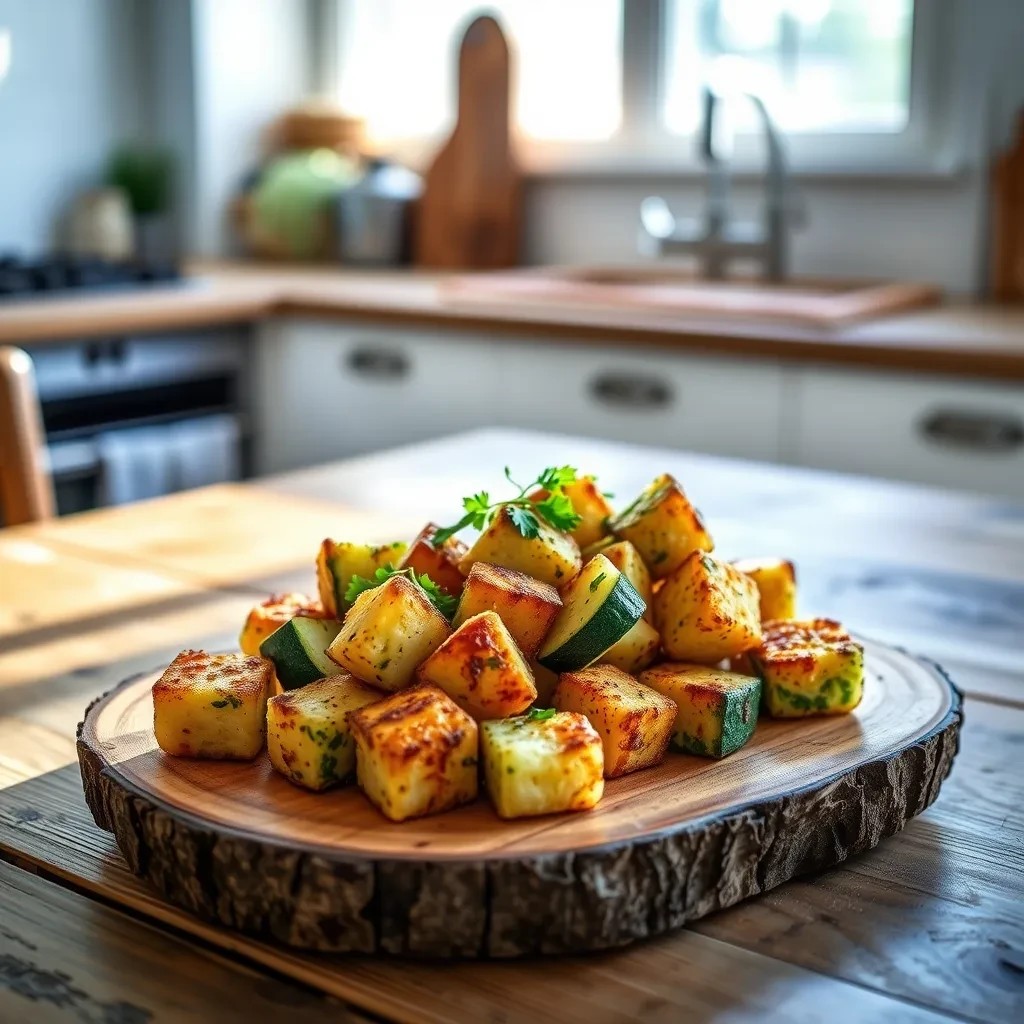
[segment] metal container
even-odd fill
[[[335,201],[337,256],[342,263],[367,266],[392,266],[410,262],[411,221],[412,209],[422,190],[422,179],[406,168],[380,160],[370,161],[364,176],[351,187],[339,193]]]

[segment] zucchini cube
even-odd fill
[[[593,544],[608,535],[608,522],[614,514],[614,510],[596,484],[594,477],[584,476],[564,485],[561,490],[571,500],[574,512],[581,517],[581,521],[570,533],[580,548]],[[548,497],[549,493],[546,489],[539,489],[529,495],[531,501],[540,502]]]
[[[644,603],[627,578],[602,555],[598,553],[562,592],[563,605],[538,654],[540,663],[554,672],[576,671],[596,662],[628,633],[642,616]]]
[[[411,544],[399,563],[399,567],[413,569],[417,575],[426,575],[444,591],[451,596],[457,596],[462,592],[465,581],[464,573],[458,567],[467,550],[466,545],[453,536],[435,549],[432,542],[433,536],[439,528],[435,523],[428,523]]]
[[[630,541],[637,549],[655,580],[665,578],[678,568],[693,551],[713,551],[714,544],[697,509],[690,503],[678,482],[671,475],[663,474],[649,484],[633,503],[611,521],[611,530],[620,539]]]
[[[663,760],[675,727],[677,707],[674,701],[613,666],[595,666],[584,670],[561,675],[553,697],[554,707],[560,711],[571,711],[584,714],[603,741],[604,752],[604,774],[608,779],[658,764]]]
[[[654,596],[655,620],[662,638],[662,646],[670,659],[711,664],[733,657],[756,646],[761,641],[761,626],[758,591],[754,581],[732,566],[700,551],[694,551],[663,583]]]
[[[271,664],[262,658],[232,654],[210,654],[202,651],[186,650],[177,655],[152,688],[154,708],[154,730],[159,747],[168,755],[204,759],[252,760],[262,751],[265,739],[267,701],[272,692],[273,673]]]
[[[505,506],[500,509],[487,527],[479,536],[459,564],[462,573],[468,575],[474,565],[481,561],[515,570],[559,588],[570,582],[580,571],[582,560],[578,545],[572,537],[541,522],[537,537],[525,538],[514,524],[509,508]]]
[[[642,617],[634,625],[627,634],[623,637],[599,659],[598,664],[614,666],[630,674],[635,674],[653,663],[657,657],[661,644],[660,634]]]
[[[351,712],[381,699],[383,695],[346,672],[319,680],[299,689],[271,697],[267,705],[267,746],[272,766],[288,780],[307,789],[318,791],[349,781],[355,771],[355,747],[348,721]]]
[[[820,618],[806,621],[770,621],[765,623],[762,643],[748,654],[752,666],[761,676],[763,684],[762,706],[773,717],[787,718],[846,713],[857,707],[863,696],[864,672],[864,650],[837,621]]]
[[[538,714],[484,722],[480,727],[480,743],[487,791],[498,815],[507,819],[551,813],[591,809],[600,801],[604,788],[604,757],[601,739],[584,715],[575,712],[546,712]]]
[[[640,673],[639,681],[675,701],[679,708],[673,738],[673,747],[686,753],[719,758],[729,755],[744,745],[752,736],[757,722],[761,693],[761,680],[755,677],[689,663],[664,663]]]
[[[261,642],[291,619],[297,616],[316,618],[323,618],[327,617],[321,604],[300,593],[287,593],[272,596],[254,607],[249,613],[240,635],[239,646],[242,653],[248,656],[259,656]]]
[[[649,622],[653,622],[652,595],[652,583],[650,573],[639,552],[633,544],[628,541],[618,541],[613,536],[586,549],[583,554],[585,564],[596,554],[601,553],[628,578],[647,606],[643,617]]]
[[[376,570],[398,561],[407,547],[403,541],[382,545],[372,545],[341,542],[326,539],[322,542],[316,561],[317,582],[321,602],[328,617],[340,618],[351,605],[344,597],[354,574],[371,580]]]
[[[349,720],[356,747],[357,779],[366,796],[389,819],[396,821],[445,811],[474,799],[478,790],[478,728],[476,722],[440,689],[429,685],[418,685],[352,712]]]
[[[795,568],[792,562],[777,558],[737,559],[731,564],[756,582],[759,594],[760,614],[762,622],[777,619],[793,619],[796,615],[797,590]]]
[[[476,562],[470,570],[453,621],[453,626],[457,627],[473,616],[489,610],[497,613],[524,655],[531,658],[535,655],[562,605],[558,592],[553,586],[517,571],[483,562]]]
[[[334,666],[326,651],[343,626],[338,620],[295,616],[287,621],[260,644],[260,654],[273,664],[278,683],[285,691],[300,687],[334,673]]]
[[[531,669],[499,616],[494,611],[485,611],[466,620],[417,669],[417,680],[440,688],[477,721],[519,714],[531,705],[538,696]]]
[[[341,630],[326,652],[330,659],[361,680],[383,690],[396,691],[411,683],[417,666],[438,648],[450,634],[449,624],[428,598],[424,591],[405,576],[392,576],[383,584],[362,594],[346,616]]]

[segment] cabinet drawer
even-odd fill
[[[809,370],[800,372],[798,387],[798,461],[808,466],[876,475],[1024,499],[1024,388],[942,379]]]
[[[520,342],[500,344],[502,411],[507,424],[726,455],[773,460],[780,459],[782,373],[777,364],[698,357],[670,353],[619,352],[594,346]]]
[[[281,471],[495,423],[492,385],[496,375],[493,348],[473,338],[455,339],[430,332],[316,321],[282,320],[267,324],[260,336],[256,382],[258,400],[257,463],[260,472]]]

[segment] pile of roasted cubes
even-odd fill
[[[795,621],[796,586],[793,565],[779,558],[728,562],[710,556],[714,542],[677,481],[661,476],[618,516],[590,477],[580,477],[563,488],[581,521],[569,534],[542,522],[535,537],[523,536],[508,508],[500,508],[470,548],[453,537],[435,545],[432,523],[411,543],[377,547],[324,540],[317,562],[319,602],[291,593],[253,608],[241,634],[241,655],[182,652],[153,687],[156,739],[168,755],[252,760],[267,746],[273,767],[294,784],[317,792],[355,779],[369,800],[392,821],[443,811],[476,799],[481,779],[498,815],[507,818],[592,808],[602,798],[605,780],[660,764],[669,746],[687,754],[721,759],[742,747],[754,733],[759,713],[785,718],[849,712],[861,701],[864,653],[838,623],[824,619]],[[347,602],[352,577],[372,578],[382,568],[399,570]],[[450,621],[420,583],[426,575],[449,597]]]

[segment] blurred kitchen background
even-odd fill
[[[30,354],[58,507],[64,513],[330,460],[477,426],[523,426],[850,472],[1024,498],[1024,6],[1019,0],[512,0],[483,5],[467,0],[0,0],[0,341]]]

